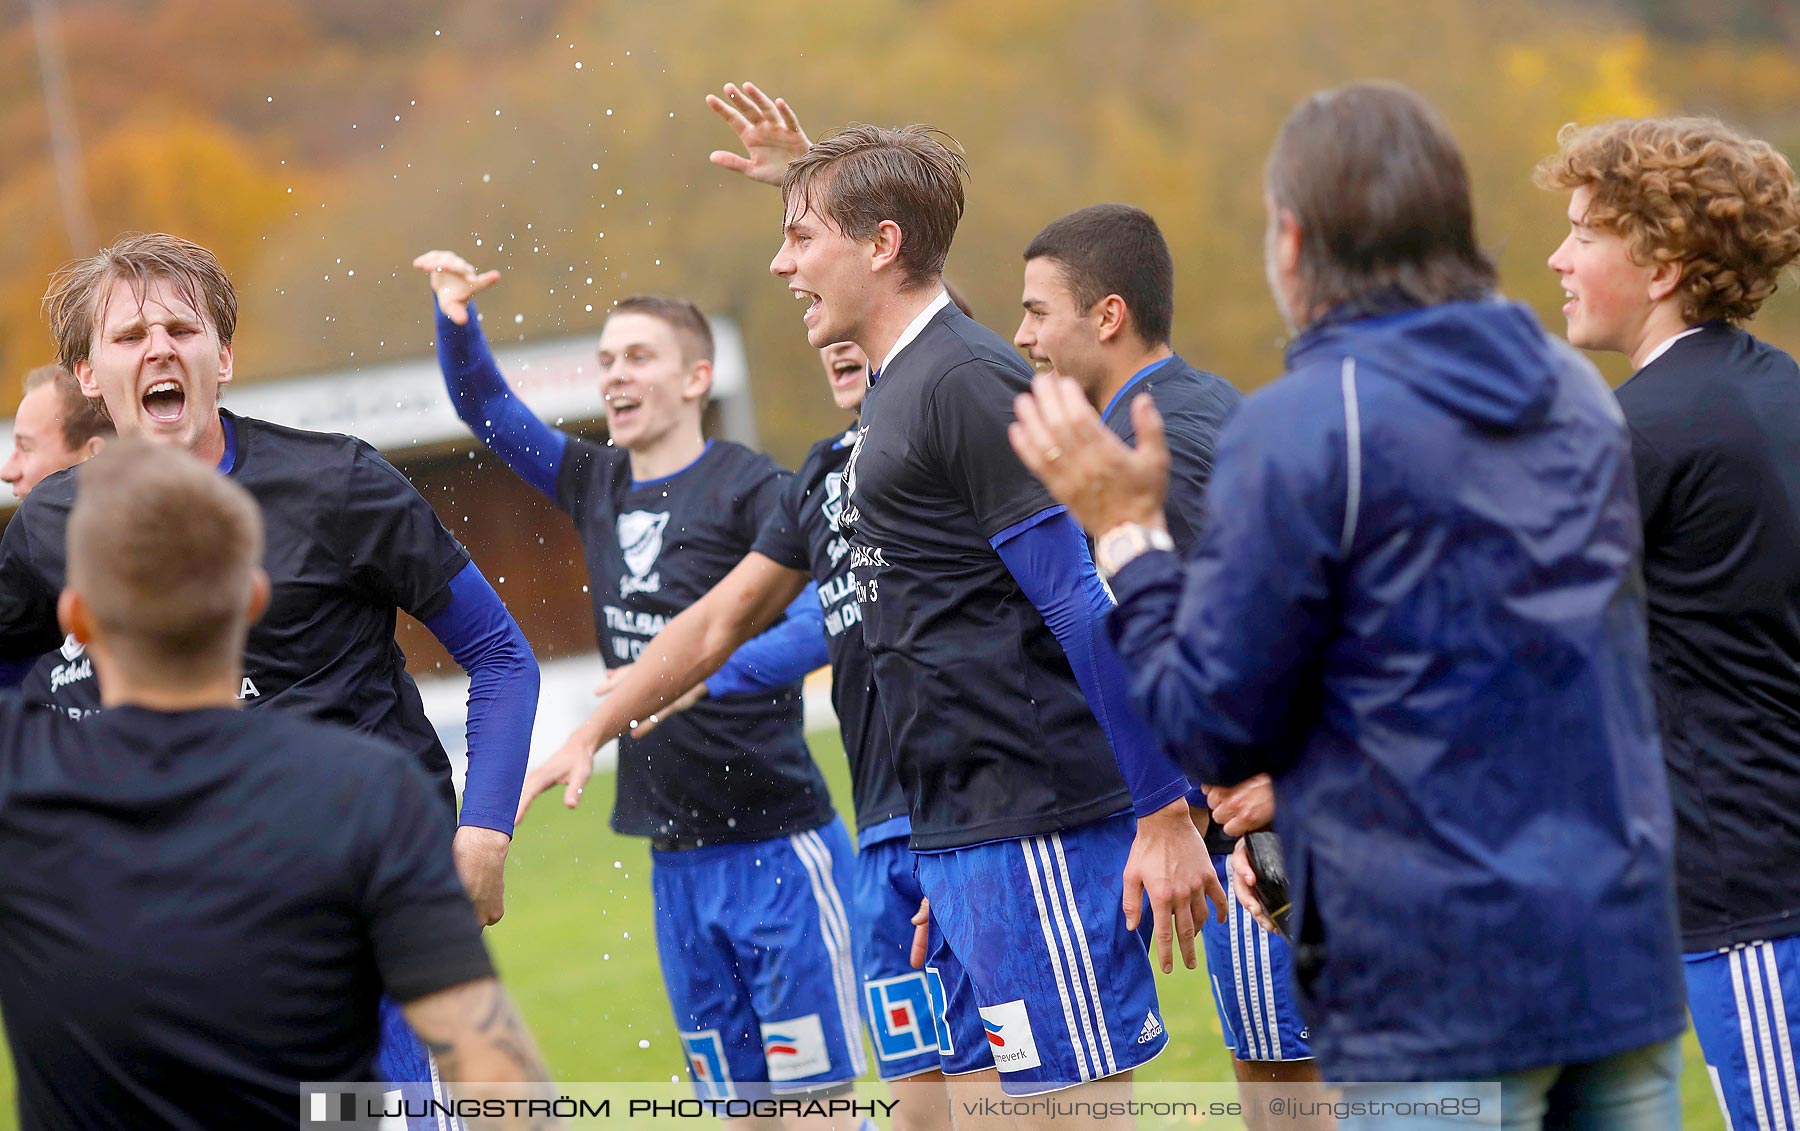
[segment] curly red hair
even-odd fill
[[[1571,191],[1585,185],[1592,193],[1586,223],[1622,235],[1634,259],[1641,263],[1680,262],[1683,268],[1679,292],[1683,316],[1691,325],[1719,318],[1738,323],[1750,319],[1777,288],[1782,273],[1800,254],[1800,190],[1789,162],[1767,142],[1747,137],[1713,119],[1683,117],[1618,121],[1582,128],[1571,123],[1558,132],[1559,151],[1539,164],[1534,181],[1542,188]]]

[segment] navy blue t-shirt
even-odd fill
[[[1644,537],[1650,660],[1676,824],[1677,892],[1684,948],[1693,953],[1800,932],[1800,369],[1789,355],[1721,321],[1676,342],[1618,389],[1618,399],[1629,425]]]
[[[786,568],[809,572],[817,584],[827,632],[832,674],[832,696],[851,772],[858,841],[863,846],[904,835],[910,831],[906,801],[894,771],[885,722],[878,717],[868,651],[862,639],[861,615],[850,565],[850,550],[836,527],[843,504],[843,470],[857,435],[854,427],[846,433],[817,442],[787,484],[758,535],[753,549]]]
[[[584,546],[600,652],[609,668],[631,664],[669,621],[713,588],[747,554],[788,477],[769,457],[727,441],[712,441],[698,460],[668,478],[634,483],[627,451],[570,436],[558,472],[556,502],[574,521]],[[618,832],[672,842],[671,847],[772,838],[819,827],[833,819],[828,790],[803,738],[801,689],[798,684],[777,690],[703,700],[664,721],[645,738],[621,737],[613,826]]]
[[[450,582],[471,560],[416,489],[368,444],[349,436],[303,431],[223,412],[235,432],[236,454],[228,476],[249,491],[259,504],[265,531],[264,567],[272,583],[271,605],[249,632],[240,697],[248,708],[279,707],[386,739],[409,753],[434,779],[441,798],[455,811],[449,760],[427,716],[394,634],[398,608],[424,621],[450,601]],[[65,571],[65,527],[76,489],[75,468],[47,477],[28,495],[0,538],[0,658],[21,659],[54,652],[65,643],[54,612]],[[100,706],[94,679],[63,682],[44,701],[68,713]]]
[[[22,1126],[37,1131],[107,1127],[293,1128],[301,1081],[367,1080],[373,1071],[381,994],[407,1002],[493,973],[475,917],[451,860],[450,829],[425,775],[390,744],[283,712],[108,710],[80,723],[0,696],[0,956],[0,1007],[18,1078]]]
[[[1176,354],[1127,383],[1104,408],[1102,422],[1128,445],[1137,445],[1130,404],[1139,394],[1148,393],[1162,418],[1170,461],[1165,518],[1177,552],[1186,560],[1197,543],[1208,516],[1207,487],[1211,476],[1216,440],[1224,422],[1244,398],[1224,377],[1194,367]],[[1210,824],[1205,835],[1208,850],[1215,855],[1228,855],[1238,839],[1226,835],[1220,825]]]
[[[945,849],[1073,827],[1131,808],[1130,795],[1060,643],[989,541],[1057,506],[1015,455],[1006,436],[1015,396],[1029,389],[1032,372],[1004,340],[948,305],[886,367],[865,398],[856,446],[845,470],[845,503],[839,520],[848,542],[881,713],[887,721],[896,769],[910,804],[915,850]]]

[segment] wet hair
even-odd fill
[[[941,277],[965,204],[966,161],[953,137],[932,127],[914,124],[897,129],[855,124],[824,139],[788,165],[781,185],[784,207],[797,196],[808,211],[815,211],[845,236],[858,240],[873,239],[882,221],[893,221],[903,234],[898,259],[906,290],[924,286]]]
[[[168,233],[129,234],[97,254],[65,265],[54,274],[42,305],[57,346],[59,363],[71,372],[89,356],[101,313],[100,306],[115,282],[126,279],[140,302],[153,280],[170,284],[181,299],[207,319],[224,347],[232,343],[237,317],[236,292],[215,255],[199,245]]]

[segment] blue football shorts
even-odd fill
[[[1740,1129],[1800,1126],[1800,1074],[1796,1070],[1796,1045],[1800,1043],[1800,934],[1782,938],[1683,955],[1692,1021],[1715,1093],[1730,1128]]]
[[[857,960],[862,983],[865,1014],[881,1080],[896,1080],[941,1068],[937,1027],[937,1012],[932,1005],[926,974],[910,965],[910,951],[914,930],[911,919],[918,909],[922,895],[906,835],[863,846],[857,853],[852,907],[857,936]]]
[[[1213,856],[1213,866],[1228,895],[1228,918],[1223,924],[1209,914],[1201,928],[1207,971],[1225,1042],[1236,1058],[1245,1061],[1284,1061],[1312,1059],[1307,1029],[1297,1006],[1289,945],[1283,936],[1266,930],[1230,896],[1229,856]]]
[[[405,1089],[405,1100],[416,1109],[423,1109],[429,1099],[447,1105],[451,1098],[440,1076],[434,1059],[406,1020],[401,1006],[384,995],[380,1000],[376,1079],[387,1083],[420,1085]],[[406,1117],[407,1131],[461,1131],[461,1121],[441,1112],[430,1115],[410,1115]]]
[[[918,874],[936,927],[926,977],[940,1015],[940,1053],[947,1076],[998,1068],[1004,1092],[1016,1096],[1040,1094],[1125,1072],[1153,1059],[1167,1044],[1147,950],[1152,925],[1147,913],[1138,931],[1127,930],[1122,913],[1122,875],[1135,833],[1135,818],[1128,813],[1052,833],[918,855]]]
[[[659,961],[697,1095],[704,1099],[754,1098],[807,1091],[853,1080],[865,1070],[866,1058],[858,1030],[858,995],[850,921],[840,891],[847,887],[853,852],[841,818],[816,830],[765,840],[651,854]]]

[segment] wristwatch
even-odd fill
[[[1175,546],[1171,537],[1166,530],[1133,522],[1124,522],[1109,529],[1096,538],[1095,551],[1096,566],[1102,577],[1109,580],[1128,563],[1144,553],[1153,550],[1173,551]]]

